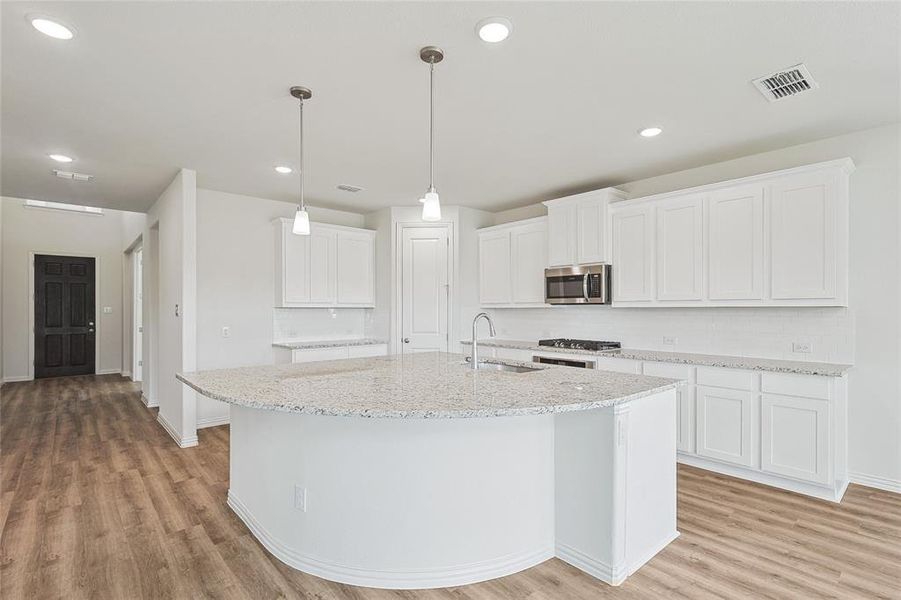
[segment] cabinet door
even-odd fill
[[[374,301],[374,239],[370,234],[339,231],[336,236],[337,256],[336,264],[337,294],[337,303],[345,305],[372,305]]]
[[[764,394],[761,399],[761,467],[763,471],[825,485],[831,481],[829,404],[828,400],[771,395]]]
[[[656,207],[657,223],[656,233],[657,267],[656,291],[658,300],[702,300],[703,291],[703,198],[696,196],[663,202]]]
[[[643,366],[643,374],[653,376],[684,380],[688,382],[677,388],[677,418],[676,429],[677,449],[682,452],[693,453],[694,449],[695,398],[694,371],[695,367],[681,364],[645,362]]]
[[[615,212],[612,217],[613,229],[613,300],[618,301],[649,301],[653,298],[652,279],[654,241],[653,240],[653,207],[645,206]]]
[[[512,300],[511,288],[512,280],[510,271],[511,251],[511,239],[509,230],[495,232],[479,233],[480,304],[509,304]]]
[[[282,225],[283,231],[280,232],[282,245],[280,266],[282,272],[275,275],[282,277],[282,293],[281,304],[289,306],[299,304],[309,303],[311,295],[310,286],[310,237],[291,234],[290,225]]]
[[[713,192],[708,201],[708,263],[709,299],[714,300],[759,300],[764,298],[764,213],[763,186],[742,186]]]
[[[512,285],[512,303],[544,303],[544,270],[547,264],[547,225],[542,223],[521,226],[510,230]]]
[[[578,201],[575,208],[576,254],[576,263],[581,264],[604,262],[608,261],[606,246],[606,228],[607,198],[589,198]]]
[[[548,219],[547,266],[566,266],[575,264],[576,259],[575,255],[576,207],[571,204],[548,206]]]
[[[718,460],[743,466],[752,466],[752,405],[754,396],[752,392],[722,388],[713,388],[697,386],[697,454]]]
[[[336,240],[334,230],[319,227],[312,223],[310,236],[293,236],[308,238],[310,251],[309,266],[309,282],[310,289],[309,302],[315,304],[334,304],[336,296],[335,287],[336,264],[335,266]]]
[[[836,297],[837,289],[837,226],[836,219],[838,182],[835,175],[831,172],[804,174],[782,178],[771,186],[770,219],[771,294],[773,299],[830,299]]]

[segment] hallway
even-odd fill
[[[608,586],[555,559],[513,576],[462,588],[415,592],[397,592],[342,586],[294,571],[269,555],[225,504],[228,481],[228,427],[201,429],[199,447],[180,450],[155,420],[156,413],[142,405],[137,385],[117,375],[48,379],[4,385],[0,405],[2,421],[2,496],[0,554],[0,595],[4,598],[222,598],[411,599],[714,598],[784,598],[787,589],[793,598],[900,598],[901,588],[897,566],[901,560],[901,496],[853,485],[840,506],[686,467],[679,468],[679,528],[683,535],[619,589]]]

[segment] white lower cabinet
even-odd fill
[[[676,426],[677,450],[681,452],[693,453],[695,446],[694,434],[695,426],[695,396],[696,392],[695,379],[695,366],[667,363],[659,363],[645,362],[643,366],[643,373],[646,375],[684,380],[688,382],[677,388],[677,419]]]
[[[725,462],[749,467],[753,465],[752,444],[752,404],[755,396],[749,391],[699,386],[697,392],[697,454]]]
[[[388,354],[388,348],[386,344],[372,344],[370,345],[346,346],[319,348],[305,348],[295,349],[280,347],[273,347],[275,363],[303,363],[375,356],[384,356]]]
[[[792,397],[763,394],[761,398],[761,469],[766,472],[826,485],[831,480],[830,463],[831,420],[828,400]]]

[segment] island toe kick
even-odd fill
[[[420,589],[463,585],[512,574],[555,556],[612,585],[618,585],[678,535],[676,529],[675,390],[670,389],[608,407],[552,414],[471,418],[407,419],[323,416],[232,406],[229,505],[270,553],[295,569],[336,582],[388,589]]]

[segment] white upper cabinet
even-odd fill
[[[704,198],[700,196],[690,196],[680,200],[662,204],[656,208],[657,221],[656,234],[656,256],[657,274],[656,297],[660,300],[703,300],[703,210]]]
[[[288,219],[278,219],[274,221],[276,266],[275,307],[374,307],[374,263],[375,231],[316,223],[311,223],[311,234],[307,236],[294,235],[291,230],[292,222]]]
[[[547,262],[547,222],[534,222],[516,227],[510,229],[511,249],[512,301],[516,304],[544,304],[544,269]]]
[[[337,298],[337,303],[343,305],[374,305],[374,232],[368,231],[355,232],[343,230],[336,232]]]
[[[479,232],[480,300],[482,305],[493,304],[507,304],[511,302],[512,296],[511,257],[511,240],[509,230],[505,229],[499,231]]]
[[[544,202],[548,212],[547,266],[555,267],[604,262],[609,262],[608,213],[608,205],[611,201],[623,199],[624,193],[614,188],[608,188]]]
[[[613,301],[645,302],[653,299],[654,237],[654,206],[646,204],[617,211],[612,215],[613,242],[613,266],[612,273]]]
[[[746,186],[738,186],[712,192],[708,201],[707,237],[709,246],[708,274],[709,284],[709,299],[714,300],[762,300],[764,296],[764,201],[763,186],[758,183]]]
[[[613,249],[613,303],[620,306],[847,306],[848,273],[848,179],[855,165],[847,158],[613,204],[610,208]]]
[[[837,294],[838,243],[837,234],[838,177],[832,172],[815,172],[783,177],[771,184],[770,215],[771,280],[773,299],[810,299],[835,298]]]
[[[547,244],[548,222],[545,217],[522,221],[479,230],[479,265],[480,305],[513,307],[544,306],[544,270],[547,263]]]

